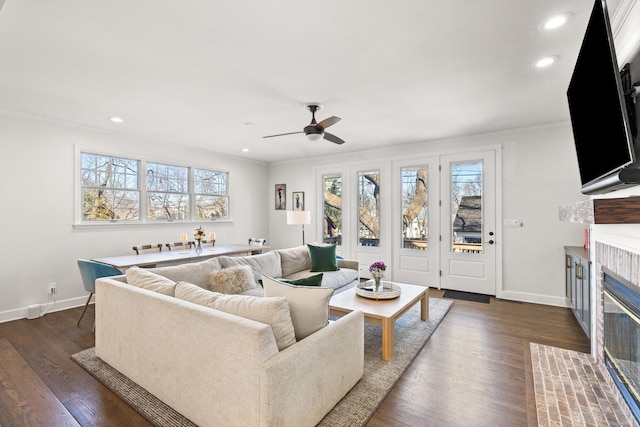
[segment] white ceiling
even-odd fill
[[[589,0],[396,0],[312,1],[302,0],[257,1],[79,0],[5,0],[0,1],[0,113],[32,115],[270,162],[418,142],[568,121],[566,90],[593,2]],[[264,135],[299,131],[310,122],[310,114],[303,106],[311,101],[325,105],[317,115],[318,121],[334,114],[343,120],[327,130],[347,141],[342,146],[325,141],[310,143],[301,134],[263,140]],[[568,11],[574,16],[563,28],[543,33],[537,27],[546,17]],[[540,71],[530,64],[545,55],[558,55],[558,63]],[[119,125],[108,121],[109,116],[121,116],[125,121]]]

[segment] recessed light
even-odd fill
[[[562,13],[564,14],[555,15],[549,18],[540,24],[539,28],[543,30],[552,30],[562,26],[573,16],[569,13]]]
[[[113,117],[109,117],[109,120],[115,123],[122,123],[124,120],[122,118],[115,116],[111,116]]]
[[[249,149],[248,148],[244,148],[243,147],[242,152],[249,152]]]
[[[549,66],[556,62],[559,58],[556,56],[549,56],[542,58],[534,62],[533,65],[536,68],[544,68]]]

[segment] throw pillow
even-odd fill
[[[283,282],[294,285],[309,286],[322,286],[323,272],[318,274],[306,277],[295,279],[278,279]]]
[[[205,290],[195,285],[185,282],[179,282],[176,286],[176,297],[188,301],[241,317],[263,323],[271,326],[279,351],[283,350],[296,342],[294,329],[291,318],[289,307],[286,298],[280,297],[269,298],[239,295],[226,295]]]
[[[251,267],[247,265],[226,268],[216,271],[210,273],[209,282],[209,287],[211,291],[227,294],[236,294],[244,292],[257,286],[255,282]]]
[[[285,297],[288,303],[296,339],[300,340],[323,328],[328,324],[329,312],[329,303],[334,290],[330,288],[299,286],[301,287],[281,282],[268,276],[263,275],[262,279],[266,297]]]
[[[337,271],[338,269],[336,255],[336,245],[313,245],[309,244],[307,245],[311,261],[311,272]]]
[[[136,266],[126,269],[125,275],[126,275],[128,284],[174,297],[176,282],[163,276],[159,275]]]

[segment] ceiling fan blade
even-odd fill
[[[297,134],[304,133],[301,131],[299,132],[294,132],[278,134],[271,135],[265,136],[263,136],[263,138],[267,138],[283,136]]]
[[[346,142],[345,141],[338,137],[334,135],[327,132],[324,132],[324,139],[337,144],[343,144]]]
[[[335,124],[341,120],[341,118],[335,116],[331,116],[331,117],[325,119],[320,122],[316,125],[316,127],[320,127],[323,129],[325,129]]]

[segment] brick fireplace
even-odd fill
[[[603,267],[629,282],[633,286],[637,287],[640,293],[640,254],[629,251],[600,241],[596,241],[594,246],[595,263],[594,261],[595,279],[594,283],[595,287],[593,291],[595,309],[594,314],[595,332],[592,337],[593,341],[592,345],[594,360],[603,371],[606,372],[605,364],[604,341],[604,323],[603,294],[604,290],[603,275]],[[620,405],[624,410],[628,411],[627,416],[633,417],[629,408],[622,398],[622,394],[618,396]],[[611,381],[611,377],[609,375],[606,380]]]

